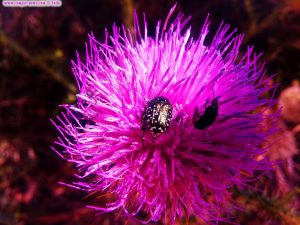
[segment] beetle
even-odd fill
[[[210,105],[206,107],[208,101],[206,102],[205,107],[205,111],[200,115],[199,116],[198,107],[195,108],[194,115],[194,127],[199,130],[203,130],[205,129],[214,123],[218,115],[219,111],[219,97],[217,97],[213,99]]]
[[[158,96],[148,102],[145,108],[144,112],[142,116],[142,129],[144,132],[149,131],[155,135],[159,133],[164,133],[168,129],[170,125],[170,121],[172,117],[172,112],[173,108],[171,104],[167,98],[160,96]]]

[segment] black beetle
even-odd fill
[[[207,107],[206,108],[207,102],[205,105],[205,111],[200,115],[199,116],[198,107],[195,108],[194,117],[194,126],[196,129],[203,130],[210,126],[210,125],[214,123],[218,115],[219,109],[219,103],[218,98],[220,97],[217,97],[213,99],[211,104]]]

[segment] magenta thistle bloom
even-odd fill
[[[84,63],[78,56],[72,66],[80,90],[76,104],[65,106],[67,114],[62,113],[55,125],[62,135],[57,144],[64,147],[63,157],[76,164],[83,181],[73,185],[90,192],[109,193],[111,197],[106,204],[94,208],[106,211],[121,209],[128,215],[135,215],[142,211],[148,215],[144,222],[162,220],[166,222],[174,223],[177,217],[195,215],[206,221],[220,220],[221,213],[231,208],[230,188],[235,186],[242,188],[256,170],[266,170],[269,162],[259,159],[264,152],[262,144],[267,132],[262,131],[263,114],[255,111],[259,107],[272,102],[261,95],[267,88],[262,84],[264,72],[251,47],[241,59],[237,61],[240,45],[244,36],[229,32],[229,26],[222,24],[209,45],[205,43],[208,32],[208,20],[203,26],[200,36],[195,39],[191,38],[191,30],[185,26],[189,22],[180,14],[175,21],[168,26],[168,18],[163,26],[158,22],[155,38],[148,36],[146,21],[143,33],[137,24],[134,38],[126,28],[121,30],[114,26],[112,35],[107,34],[107,41],[100,43],[90,36]],[[172,14],[173,8],[167,18]]]

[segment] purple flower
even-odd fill
[[[143,31],[136,24],[134,37],[124,27],[120,29],[114,26],[112,35],[107,34],[105,43],[99,43],[93,36],[89,37],[85,63],[78,57],[72,66],[80,90],[75,105],[65,105],[67,113],[62,113],[55,124],[62,136],[56,143],[62,146],[64,150],[62,156],[77,165],[82,182],[73,183],[75,186],[90,192],[106,193],[110,197],[103,197],[105,204],[92,207],[106,211],[121,209],[130,217],[142,212],[146,213],[145,222],[162,220],[173,224],[177,218],[195,215],[205,221],[219,221],[222,213],[232,209],[231,188],[235,186],[241,188],[246,187],[256,170],[269,170],[269,162],[261,158],[265,150],[262,146],[264,138],[270,133],[262,130],[263,114],[256,109],[273,102],[261,96],[271,87],[264,86],[264,66],[258,63],[259,56],[252,53],[252,48],[248,48],[246,54],[238,60],[239,49],[244,35],[235,35],[235,31],[229,33],[229,26],[221,24],[211,43],[207,45],[208,20],[204,23],[199,38],[192,39],[190,27],[186,27],[189,20],[180,15],[168,26],[168,20],[174,10],[173,6],[163,26],[158,22],[155,38],[148,36],[146,23]]]

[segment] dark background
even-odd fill
[[[84,59],[85,43],[88,34],[92,31],[97,39],[103,40],[105,27],[111,30],[111,24],[133,26],[131,18],[135,8],[141,20],[145,11],[149,27],[149,34],[153,36],[157,21],[165,19],[170,8],[174,5],[175,1],[152,0],[148,1],[118,0],[100,0],[80,1],[62,0],[63,5],[59,8],[5,8],[0,5],[0,224],[125,224],[126,219],[116,213],[98,215],[83,206],[92,202],[92,198],[85,198],[85,193],[62,185],[57,182],[71,182],[76,168],[62,159],[50,149],[58,133],[49,121],[60,111],[58,104],[75,102],[76,87],[71,68],[71,61],[74,57],[77,50]],[[300,78],[300,2],[296,0],[194,0],[178,2],[176,12],[182,11],[186,15],[192,15],[191,21],[193,36],[197,37],[209,12],[211,21],[211,30],[215,31],[223,20],[246,35],[240,52],[244,53],[248,45],[254,45],[257,53],[263,52],[262,61],[266,61],[267,75],[276,74],[275,81],[280,84],[276,93],[276,97],[295,80]],[[265,214],[261,215],[259,209],[236,213],[236,221],[246,224],[264,224],[274,218],[274,224],[287,224],[288,219],[281,216],[281,212],[265,210]],[[250,222],[250,217],[262,217],[260,222]],[[193,218],[190,224],[201,224]],[[297,212],[290,217],[297,221]],[[132,220],[127,224],[136,224]]]

